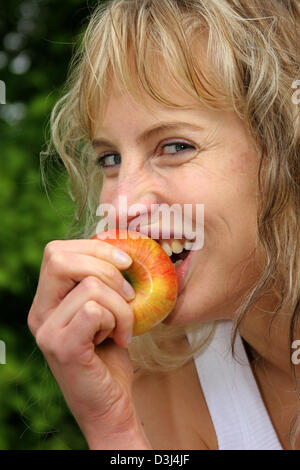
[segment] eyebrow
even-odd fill
[[[198,126],[187,122],[164,122],[157,125],[147,130],[142,133],[137,137],[136,142],[137,144],[141,144],[148,140],[152,137],[164,131],[174,130],[178,130],[183,128],[187,128],[196,131],[203,130],[203,127]],[[95,138],[92,142],[93,147],[98,147],[108,145],[113,145],[111,141],[100,138]]]

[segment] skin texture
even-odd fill
[[[163,108],[155,103],[153,114],[142,108],[121,90],[113,89],[102,125],[95,133],[96,137],[104,136],[113,142],[114,146],[97,148],[98,156],[103,152],[119,154],[122,159],[121,164],[106,169],[100,202],[114,205],[119,216],[118,205],[118,196],[127,196],[128,206],[137,203],[143,203],[150,212],[150,204],[190,204],[203,203],[205,208],[205,241],[203,249],[194,251],[187,284],[166,323],[180,325],[193,322],[230,318],[242,295],[257,276],[258,269],[251,257],[256,238],[256,214],[257,176],[259,157],[242,121],[231,111],[222,112],[218,111],[193,109],[185,110]],[[200,126],[204,129],[196,132],[191,130],[169,131],[153,137],[146,144],[136,145],[136,138],[145,130],[161,122],[169,122],[182,121]],[[162,147],[177,141],[181,141],[194,147],[172,155],[174,147]],[[176,96],[180,103],[188,104],[195,107],[195,102],[178,90]]]
[[[94,127],[94,139],[104,138],[111,141],[111,145],[95,147],[98,156],[104,152],[121,156],[121,163],[110,158],[105,164],[115,165],[104,170],[104,179],[100,202],[114,204],[119,217],[118,196],[127,196],[127,206],[137,203],[145,204],[149,212],[151,204],[188,204],[203,203],[205,207],[205,243],[202,249],[194,252],[185,288],[179,296],[173,312],[165,320],[166,324],[177,325],[233,318],[234,312],[243,300],[243,296],[256,281],[264,263],[264,258],[257,240],[257,229],[256,224],[258,197],[257,175],[259,166],[260,150],[251,137],[241,119],[231,110],[221,111],[202,108],[171,81],[168,81],[172,99],[188,107],[188,109],[168,108],[145,98],[150,107],[145,109],[115,83],[112,87],[103,121]],[[282,331],[288,332],[290,312],[280,312],[274,322],[274,329],[269,339],[268,331],[276,298],[270,294],[261,300],[248,314],[240,329],[241,334],[248,344],[256,359],[252,367],[264,400],[281,443],[286,449],[290,448],[288,433],[291,420],[298,410],[299,402],[294,389],[289,367],[290,349]],[[200,126],[202,130],[194,131],[186,128],[162,132],[139,144],[138,135],[161,122],[183,121]],[[140,397],[149,393],[149,385],[142,378],[137,384],[137,403]],[[194,147],[171,155],[175,147],[163,147],[179,141]],[[216,438],[213,431],[203,439],[216,449]],[[149,426],[146,431],[155,439],[157,431]],[[201,418],[208,420],[208,409]],[[289,407],[281,408],[288,398]],[[139,412],[143,415],[143,407],[140,403]],[[129,223],[135,217],[128,217]],[[195,379],[195,370],[191,373]]]
[[[98,156],[104,151],[121,156],[121,164],[105,171],[100,203],[113,203],[119,218],[118,196],[127,196],[127,208],[136,203],[144,204],[149,212],[152,203],[205,204],[205,241],[203,249],[194,252],[186,283],[166,324],[179,325],[233,318],[234,311],[257,278],[264,260],[260,249],[256,250],[257,176],[260,154],[241,120],[232,112],[203,109],[168,80],[168,91],[189,109],[169,108],[149,101],[150,109],[143,108],[113,82],[103,119],[96,117],[91,139],[109,138],[111,144],[96,148]],[[133,313],[129,303],[132,297],[124,291],[124,279],[119,270],[129,268],[132,261],[122,262],[115,257],[116,248],[102,240],[66,240],[50,242],[45,248],[37,291],[28,316],[28,324],[56,379],[70,408],[91,449],[190,449],[217,449],[216,437],[192,360],[183,368],[160,377],[135,374],[126,348],[132,332]],[[290,351],[282,333],[287,330],[290,312],[284,312],[276,318],[274,334],[269,339],[267,333],[275,298],[270,294],[251,310],[240,331],[254,353],[260,357],[253,370],[272,421],[284,448],[289,448],[288,431],[291,418],[296,414],[298,402],[292,386],[289,364]],[[137,141],[139,134],[164,121],[183,121],[202,127],[196,131],[183,128],[154,135],[142,142]],[[191,146],[175,148],[173,144],[178,142]],[[113,329],[113,340],[104,341]],[[129,215],[128,223],[135,218]],[[281,406],[288,401],[289,407]]]

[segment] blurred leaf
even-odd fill
[[[1,300],[0,339],[6,343],[6,364],[0,364],[0,449],[87,449],[87,444],[79,429],[27,326],[27,317],[36,289],[44,247],[50,240],[64,238],[69,229],[72,219],[73,207],[66,190],[66,174],[59,169],[60,176],[51,177],[50,204],[41,181],[39,155],[45,144],[47,126],[52,107],[59,97],[66,78],[73,49],[86,23],[86,19],[96,1],[68,0],[12,0],[0,4],[0,52],[5,59],[0,66],[0,80],[4,80],[6,85],[6,105],[0,105],[0,125],[1,147],[0,170],[0,212],[1,216],[0,231],[0,296]],[[17,57],[24,57],[24,52],[29,61],[24,69],[10,66]]]

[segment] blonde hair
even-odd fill
[[[83,229],[73,236],[89,237],[94,233],[96,208],[99,200],[102,177],[100,169],[96,167],[91,141],[95,104],[103,112],[110,83],[114,77],[144,105],[142,93],[167,106],[179,106],[171,101],[154,64],[161,59],[178,85],[203,105],[218,109],[231,106],[244,121],[255,140],[262,147],[261,162],[258,178],[261,199],[257,219],[259,239],[266,255],[266,265],[255,286],[251,289],[236,313],[232,341],[233,345],[239,324],[252,305],[267,292],[276,288],[279,301],[274,315],[283,307],[292,306],[290,345],[296,326],[299,327],[300,275],[297,263],[300,258],[300,245],[298,224],[300,213],[300,128],[299,109],[292,101],[292,83],[300,77],[299,54],[297,48],[300,44],[300,6],[297,0],[132,0],[114,0],[99,4],[92,15],[82,42],[73,59],[64,95],[54,107],[51,117],[51,139],[48,150],[41,155],[42,170],[46,159],[51,155],[58,155],[67,169],[71,184],[71,195],[76,204],[76,219],[84,221]],[[188,326],[189,331],[203,330],[203,341],[193,343],[193,347],[183,351],[170,346],[171,341],[181,337],[187,328],[161,325],[139,338],[135,338],[129,351],[139,367],[149,370],[167,370],[184,364],[205,342],[212,331],[213,324]],[[192,47],[203,34],[207,39],[206,56],[209,70],[201,70],[199,58],[203,51],[201,47]]]

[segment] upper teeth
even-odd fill
[[[169,257],[171,257],[173,253],[178,254],[179,254],[184,250],[182,249],[190,250],[193,244],[193,242],[186,240],[185,241],[181,240],[172,240],[171,243],[164,241],[160,240],[159,242],[162,247]]]

